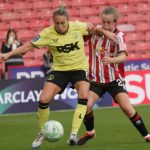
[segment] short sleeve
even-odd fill
[[[31,44],[36,48],[40,48],[46,46],[48,46],[49,42],[48,36],[48,32],[47,29],[45,29],[31,41]]]
[[[77,25],[79,30],[83,36],[86,35],[88,35],[88,27],[87,23],[83,22],[78,22],[77,20],[76,25]]]
[[[123,52],[123,51],[127,52],[127,47],[125,38],[124,33],[120,32],[121,33],[117,33],[119,34],[117,35],[119,43],[118,44],[119,52]]]

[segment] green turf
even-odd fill
[[[70,133],[71,124],[73,113],[72,111],[66,112],[51,112],[51,118],[59,121],[63,124],[65,131],[64,137],[59,141],[54,143],[46,142],[38,149],[41,150],[96,150],[150,150],[150,144],[146,143],[143,139],[120,110],[119,108],[114,108],[112,109],[100,109],[94,110],[95,116],[95,126],[97,133],[97,137],[89,141],[86,145],[82,146],[77,146],[71,147],[65,144],[68,138]],[[33,114],[29,114],[4,116],[0,116],[0,150],[31,150],[31,144],[37,133],[37,120],[36,115],[34,112]],[[142,115],[146,125],[150,130],[150,106],[140,106],[135,109]],[[83,125],[80,130],[79,135],[81,135],[84,131]]]

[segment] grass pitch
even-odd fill
[[[96,138],[89,141],[86,145],[69,147],[66,143],[70,134],[73,111],[59,112],[51,112],[51,119],[57,120],[61,122],[64,127],[65,133],[63,138],[56,142],[49,142],[45,141],[39,150],[150,150],[150,143],[146,143],[130,122],[126,117],[121,111],[120,108],[107,108],[105,109],[98,109],[94,110],[95,118],[95,126],[97,134]],[[0,116],[0,150],[30,150],[32,141],[33,141],[37,134],[38,130],[36,112],[31,114],[11,115],[4,115]],[[145,106],[140,106],[135,109],[140,113],[145,123],[150,132],[150,105]],[[84,125],[80,128],[79,137],[84,131]]]

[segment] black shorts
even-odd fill
[[[110,94],[113,98],[119,93],[123,92],[127,93],[125,86],[125,81],[121,79],[119,79],[112,82],[108,83],[103,83],[91,82],[90,85],[90,91],[92,91],[98,95],[100,97],[102,97],[105,92],[111,93]]]
[[[47,77],[47,82],[51,82],[57,85],[61,88],[62,92],[65,89],[69,82],[72,83],[73,86],[76,82],[81,81],[86,81],[88,82],[86,71],[82,70],[76,70],[74,71],[51,71]]]

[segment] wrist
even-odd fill
[[[117,63],[117,58],[114,57],[113,59],[112,57],[112,61],[113,63]]]

